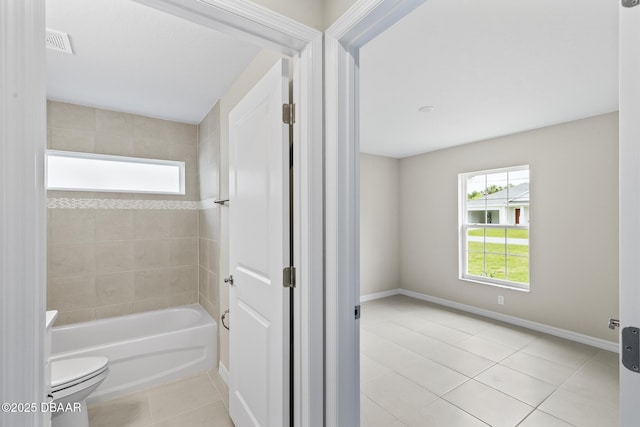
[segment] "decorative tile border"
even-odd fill
[[[70,198],[47,198],[47,208],[52,209],[119,209],[126,210],[131,209],[142,210],[157,209],[180,210],[201,210],[217,208],[220,206],[215,203],[217,199],[210,199],[199,201],[186,201],[135,199],[124,199]]]
[[[194,201],[153,200],[123,199],[98,199],[94,198],[90,199],[76,198],[48,198],[47,203],[47,207],[51,209],[146,209],[192,210],[200,209],[200,202]]]

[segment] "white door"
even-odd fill
[[[230,294],[230,415],[237,427],[281,427],[289,425],[289,290],[283,287],[283,267],[289,266],[290,249],[289,234],[289,128],[283,123],[282,105],[289,102],[288,60],[280,60],[254,87],[231,112],[229,117],[230,195],[230,272],[233,277]]]
[[[620,312],[621,328],[631,326],[640,327],[640,271],[638,267],[640,256],[640,79],[640,5],[632,8],[621,7],[619,24],[620,38],[620,70],[620,191]],[[633,426],[640,425],[638,409],[640,402],[640,373],[632,372],[620,364],[620,397],[621,403],[620,426]]]

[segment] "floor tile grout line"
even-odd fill
[[[599,353],[597,350],[577,366],[572,366],[534,354],[531,354],[523,350],[537,340],[544,338],[546,334],[535,334],[534,338],[518,348],[513,347],[496,340],[480,337],[479,334],[488,329],[483,329],[477,333],[468,335],[477,336],[483,339],[509,348],[514,350],[510,354],[504,357],[499,361],[494,363],[490,366],[471,377],[450,367],[444,365],[422,354],[416,352],[402,345],[381,336],[370,330],[366,330],[380,340],[391,342],[403,349],[460,374],[468,379],[448,392],[437,397],[447,402],[453,404],[444,398],[444,395],[468,382],[469,378],[498,392],[514,399],[533,409],[517,424],[520,424],[535,412],[539,411],[549,416],[573,426],[573,424],[555,415],[546,412],[539,409],[541,405],[545,402],[569,381],[581,372],[588,363],[593,362],[597,362],[606,365],[612,365],[605,361],[599,361],[595,360]],[[540,381],[553,387],[553,391],[546,396],[541,402],[536,405],[532,405],[480,381],[477,380],[477,377],[488,370],[496,366],[496,365],[513,370],[532,379]],[[558,384],[553,384],[523,371],[501,364],[507,359],[518,353],[526,355],[573,371],[567,377]],[[423,334],[419,331],[393,321],[385,320],[395,325],[458,349],[486,359],[485,357],[456,346],[456,345],[441,340],[435,337]],[[407,380],[414,381],[397,371],[397,367],[389,369]],[[380,362],[369,355],[364,354],[376,362],[388,368],[385,364]],[[426,320],[446,327],[450,327],[430,320]],[[453,328],[457,331],[469,334],[468,332]],[[428,391],[430,390],[414,382],[417,385]],[[454,405],[460,409],[466,413],[469,413],[456,405]]]

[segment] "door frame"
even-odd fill
[[[12,414],[0,412],[0,425],[45,426],[47,415],[39,412],[40,404],[46,399],[45,385],[46,234],[46,212],[44,188],[44,155],[46,144],[46,87],[44,38],[45,34],[45,0],[7,0],[0,3],[0,37],[2,41],[0,59],[0,195],[0,310],[0,346],[5,352],[0,359],[0,397],[2,402],[23,402],[36,403],[39,410],[32,413]]]
[[[640,125],[637,118],[640,113],[640,83],[637,79],[640,68],[640,55],[637,43],[640,38],[640,7],[628,8],[619,6],[619,84],[620,89],[619,112],[619,233],[620,327],[640,326],[640,272],[637,267],[637,261],[640,256],[640,245],[638,239],[640,235],[640,223],[637,217],[640,206],[640,146],[637,142],[640,138]],[[640,375],[632,372],[620,364],[620,425],[624,426],[637,424],[637,401],[640,394]]]
[[[427,0],[360,0],[325,31],[325,242],[325,367],[326,425],[344,427],[360,426],[359,341],[359,323],[356,319],[354,308],[360,304],[359,276],[360,272],[359,233],[359,49]]]
[[[46,144],[46,86],[44,38],[45,22],[45,0],[9,0],[2,3],[2,41],[6,62],[2,61],[2,104],[2,144],[3,164],[13,163],[11,180],[1,179],[2,191],[24,202],[13,206],[1,205],[0,219],[17,219],[12,223],[2,224],[1,231],[29,229],[28,241],[23,234],[3,242],[2,267],[16,265],[11,271],[20,272],[20,282],[4,277],[0,311],[8,319],[0,324],[0,337],[4,348],[11,348],[14,356],[1,365],[2,398],[18,402],[42,402],[40,390],[44,390],[44,334],[46,243],[46,213],[43,171],[43,157]],[[294,100],[297,105],[294,132],[294,180],[296,184],[294,214],[296,236],[294,256],[297,272],[294,320],[296,326],[295,347],[295,392],[300,398],[295,405],[295,426],[320,426],[324,425],[323,348],[323,305],[316,302],[323,300],[323,189],[322,54],[322,33],[301,23],[245,0],[139,0],[139,2],[258,45],[294,57]],[[43,424],[37,415],[31,415],[29,425],[38,426]],[[17,181],[32,184],[13,188],[6,184]],[[19,94],[23,102],[17,107],[15,94]],[[18,218],[28,227],[15,227]]]
[[[344,426],[359,425],[359,338],[358,323],[354,321],[353,310],[359,303],[359,139],[358,119],[359,73],[359,48],[427,0],[360,0],[325,32],[325,73],[326,219],[326,334],[326,414],[328,425]],[[640,71],[637,41],[640,37],[640,7],[630,9],[619,6],[620,10],[620,211],[620,316],[622,327],[631,325],[640,326],[640,272],[637,268],[637,260],[640,255],[640,223],[636,218],[640,208],[640,164],[640,125],[634,118],[640,114],[640,83],[636,77]],[[637,420],[637,399],[640,394],[640,376],[620,367],[620,425],[630,425]]]

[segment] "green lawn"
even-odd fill
[[[529,237],[529,230],[513,229],[491,228],[479,228],[477,229],[469,230],[468,233],[469,236],[481,236],[485,235],[486,230],[486,237],[505,237],[505,229],[507,232],[507,237],[510,238],[525,238],[525,239]]]
[[[474,242],[468,242],[468,250],[467,254],[468,262],[468,274],[522,283],[529,283],[528,245],[507,245],[505,249],[505,244]]]

